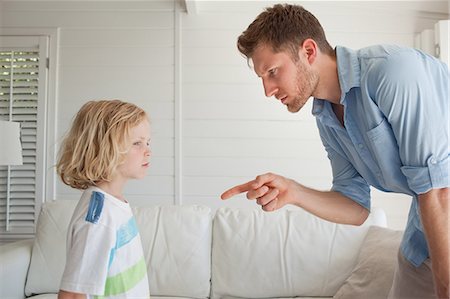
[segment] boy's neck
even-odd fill
[[[124,197],[123,194],[123,188],[125,184],[125,182],[122,183],[114,181],[111,182],[103,181],[99,183],[98,182],[97,187],[98,187],[109,194],[124,202],[127,202]]]

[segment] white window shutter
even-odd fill
[[[23,160],[23,165],[17,166],[0,166],[0,242],[11,240],[32,237],[35,231],[35,221],[43,199],[38,197],[42,194],[44,175],[43,167],[45,156],[43,152],[45,137],[44,125],[45,121],[45,111],[47,76],[47,38],[38,36],[0,36],[0,120],[20,122],[21,128],[21,137]],[[6,199],[7,187],[10,191],[10,198],[8,203]]]

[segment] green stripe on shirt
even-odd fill
[[[146,264],[144,258],[143,258],[134,265],[125,271],[113,276],[107,278],[105,286],[104,296],[96,296],[96,298],[102,298],[105,296],[113,296],[125,293],[136,285],[145,277],[146,273]]]

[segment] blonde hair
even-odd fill
[[[100,100],[98,101],[90,101],[84,104],[76,115],[70,130],[63,140],[60,150],[58,161],[56,166],[58,174],[64,183],[76,189],[84,189],[97,184],[102,181],[110,181],[115,170],[123,161],[125,154],[128,150],[126,143],[129,135],[129,130],[137,125],[148,117],[144,110],[133,104],[120,101],[121,100]]]

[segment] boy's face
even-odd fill
[[[147,170],[150,164],[149,160],[151,152],[149,147],[150,139],[150,126],[149,121],[145,119],[138,125],[130,129],[129,139],[127,146],[130,148],[126,154],[124,162],[118,167],[118,171],[119,175],[126,179],[139,179],[143,178],[147,174]]]

